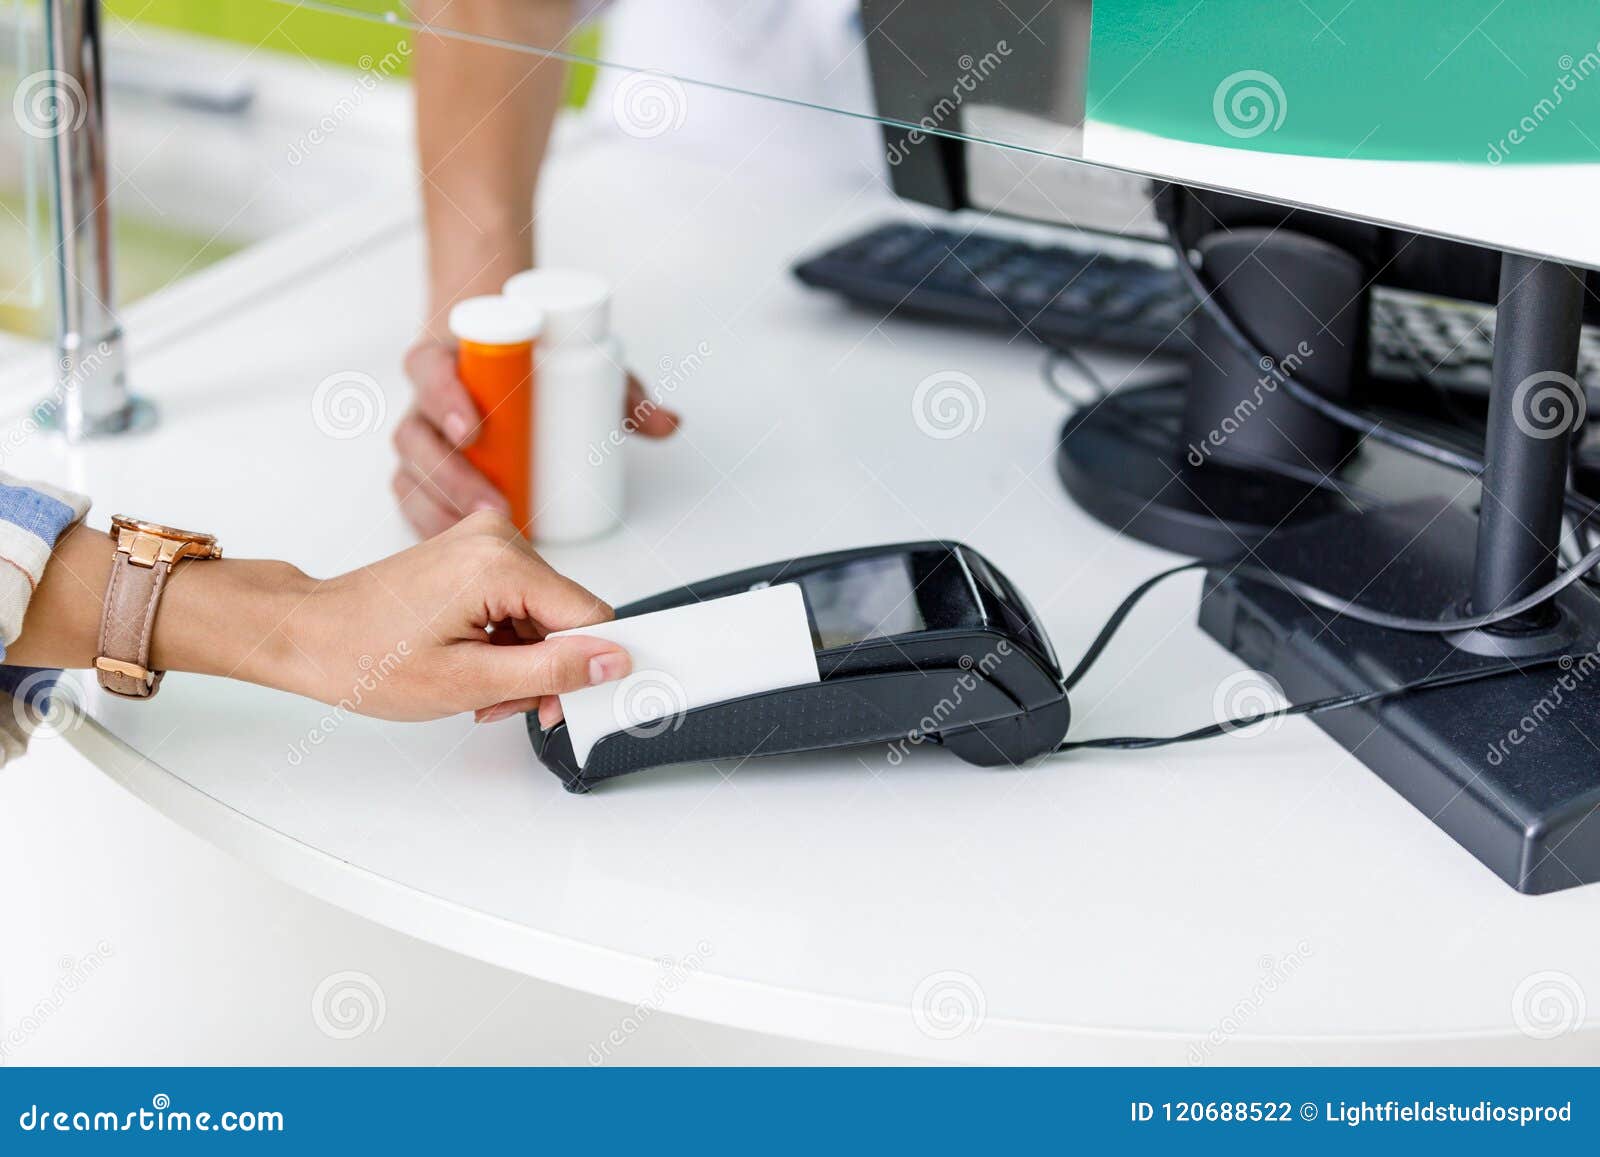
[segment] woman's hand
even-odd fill
[[[286,562],[228,559],[181,562],[172,573],[157,614],[151,644],[151,667],[235,678],[310,697],[361,714],[396,720],[422,720],[473,710],[481,723],[536,708],[545,727],[560,719],[559,694],[624,677],[631,671],[629,656],[614,643],[582,635],[549,640],[547,633],[609,620],[613,612],[600,598],[550,568],[502,515],[480,512],[415,547],[334,579],[314,580]],[[114,545],[109,535],[80,524],[61,537],[27,612],[21,635],[6,651],[7,662],[38,667],[93,667]]]
[[[559,694],[625,677],[631,669],[629,656],[613,642],[581,636],[546,639],[548,633],[611,620],[612,608],[588,590],[550,568],[503,515],[479,512],[415,547],[340,577],[313,583],[288,616],[285,633],[304,658],[293,666],[285,688],[363,714],[398,720],[420,720],[472,710],[481,723],[537,708],[545,727],[560,719]]]
[[[481,416],[457,376],[455,353],[451,345],[430,337],[418,342],[408,353],[404,367],[415,388],[415,403],[397,427],[393,438],[399,461],[390,485],[407,522],[422,536],[436,535],[476,510],[507,512],[510,505],[462,453],[476,439]],[[652,438],[667,437],[679,427],[679,417],[648,398],[641,382],[630,372],[623,420],[626,428]]]

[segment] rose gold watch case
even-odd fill
[[[184,558],[213,559],[222,558],[222,549],[213,535],[185,530],[122,515],[112,515],[111,526],[116,538],[118,552],[127,554],[133,564],[148,567],[160,561],[172,564]]]

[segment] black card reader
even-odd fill
[[[923,542],[849,550],[778,562],[695,583],[620,607],[618,619],[794,581],[803,591],[821,681],[694,708],[644,730],[615,732],[599,740],[580,769],[564,722],[542,731],[535,712],[526,717],[536,756],[574,792],[585,792],[602,780],[656,766],[900,741],[936,743],[976,766],[1016,766],[1053,750],[1067,733],[1070,714],[1066,685],[1052,646],[1032,610],[1010,582],[984,556],[959,543]]]

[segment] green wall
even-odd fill
[[[104,0],[106,12],[114,18],[171,28],[354,67],[362,55],[380,59],[395,48],[406,30],[359,18],[310,10],[271,0]],[[581,106],[593,84],[593,69],[577,64],[569,69],[569,102]],[[569,47],[575,56],[596,56],[598,49],[598,29],[579,30]],[[381,15],[396,8],[398,0],[338,0],[347,8]]]

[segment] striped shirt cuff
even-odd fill
[[[41,483],[24,482],[0,472],[0,660],[5,650],[20,634],[29,602],[61,534],[85,516],[90,504],[85,497]]]

